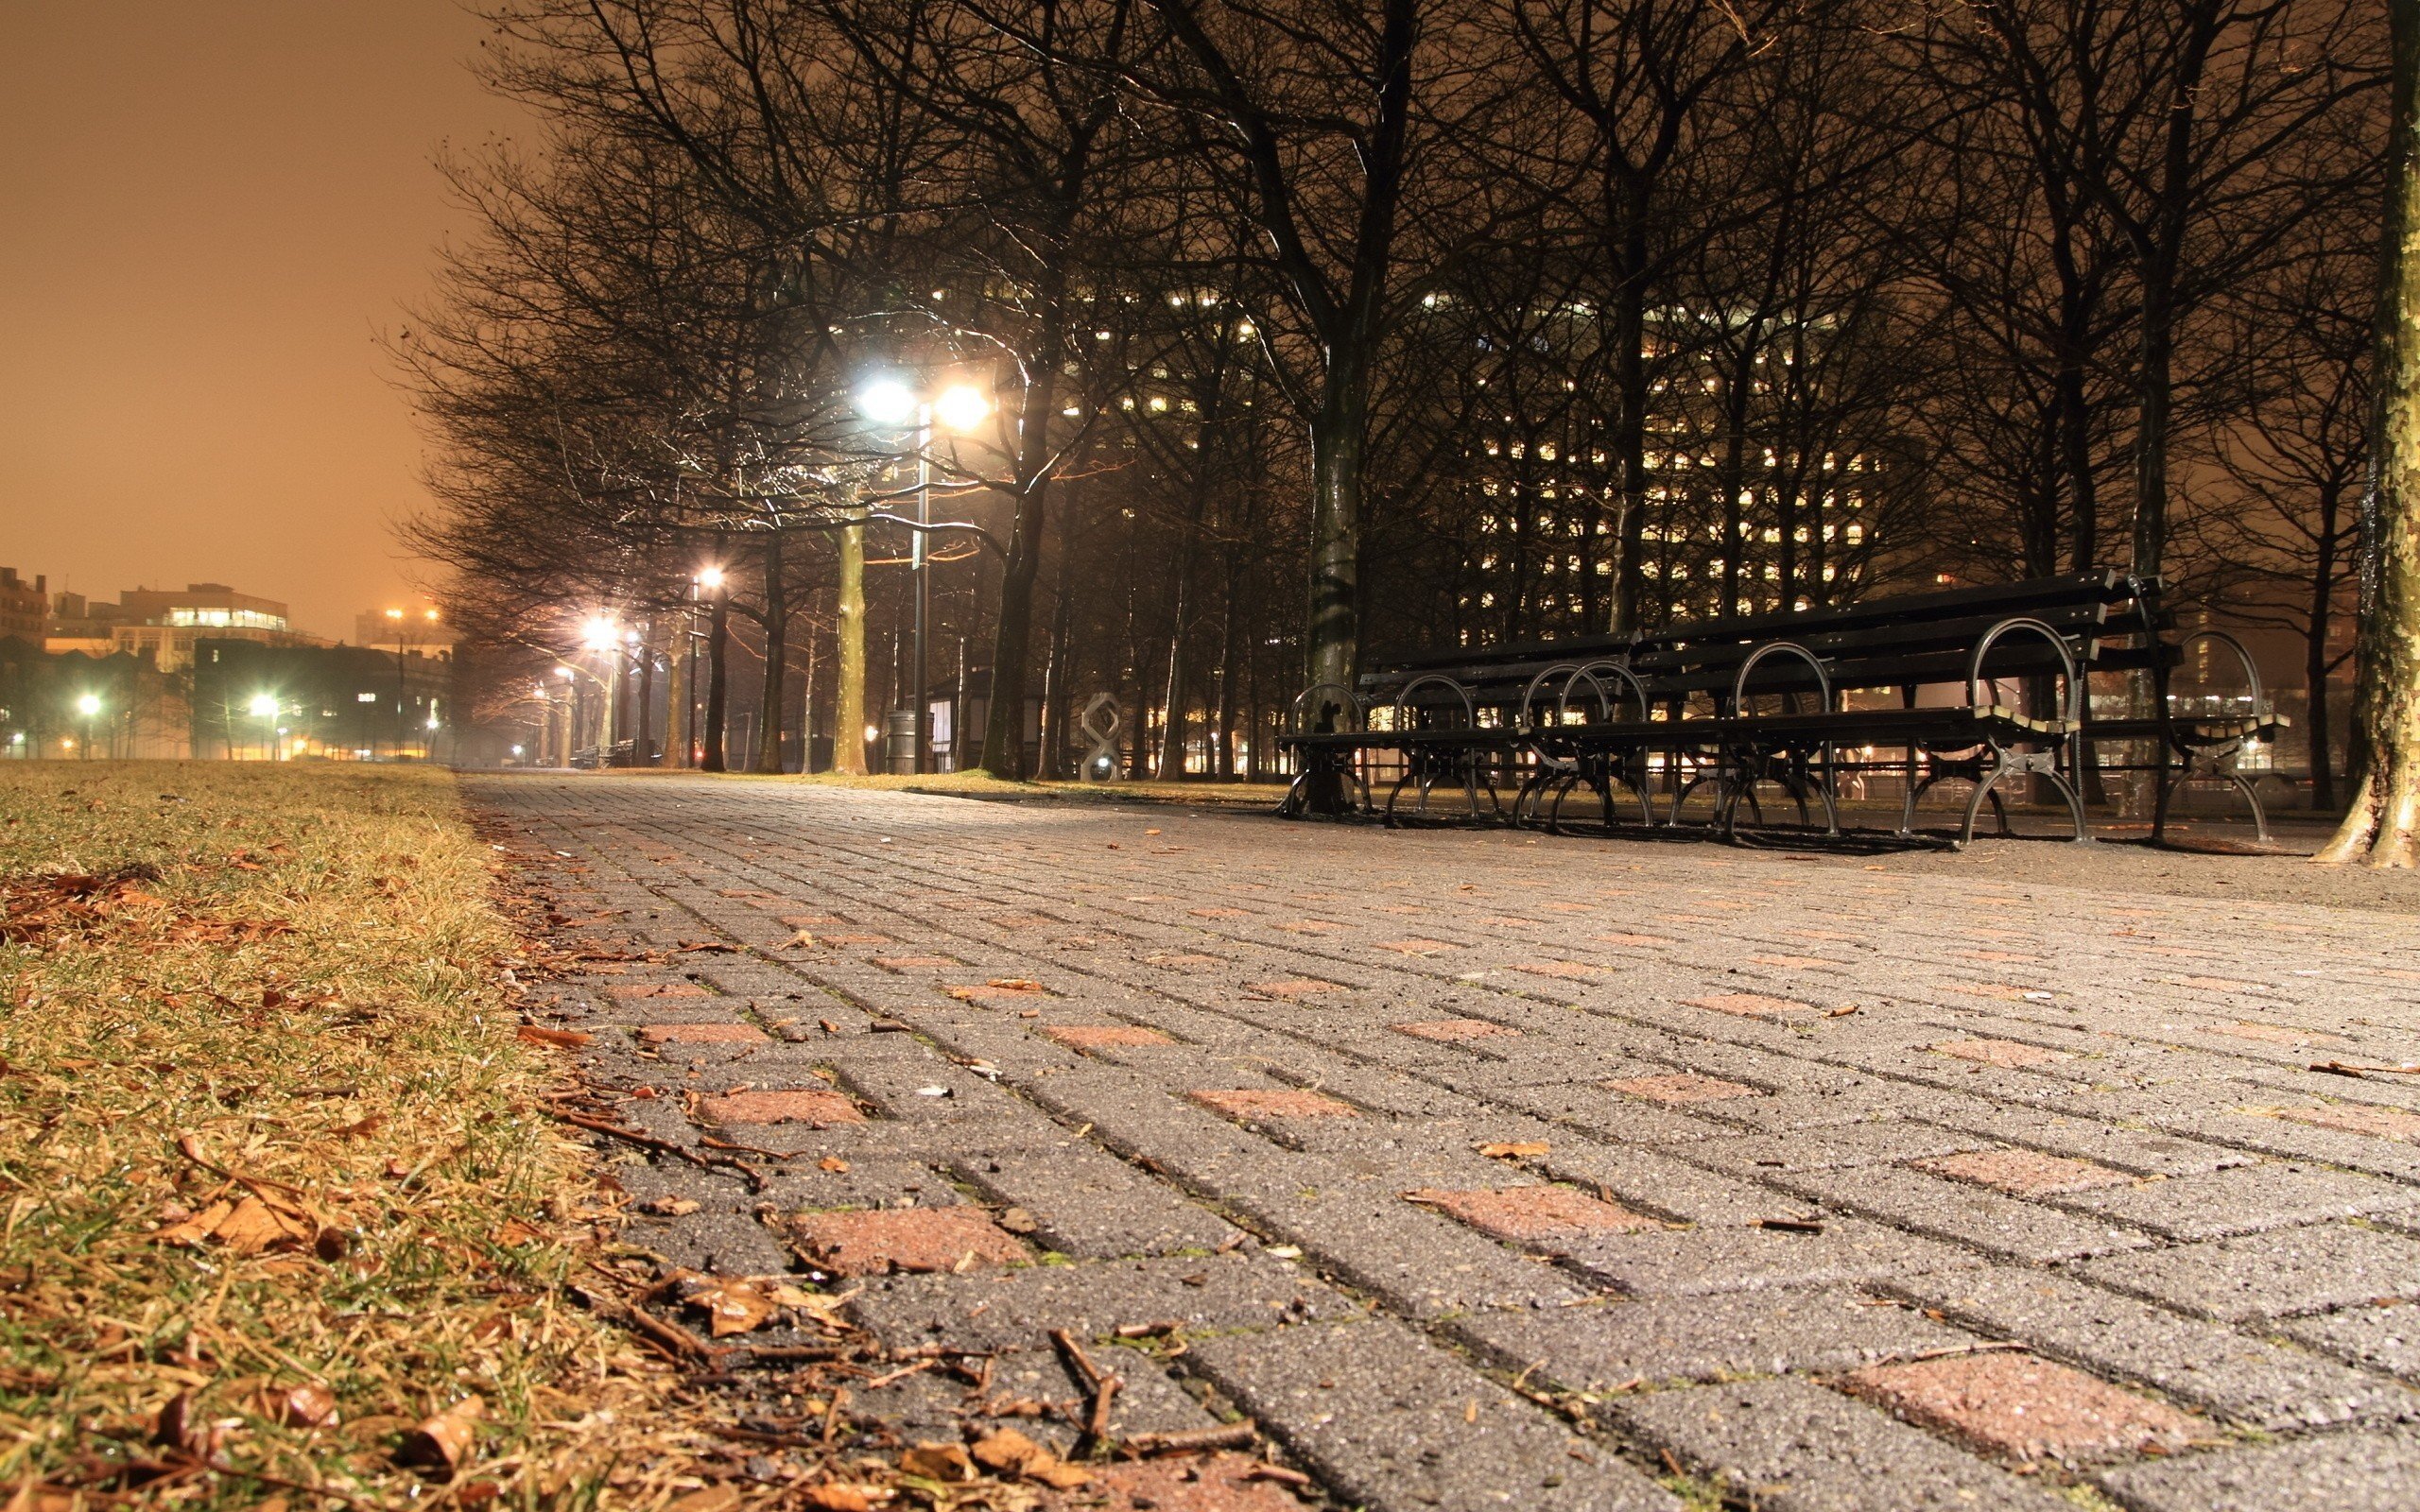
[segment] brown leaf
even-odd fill
[[[1000,1429],[974,1443],[970,1453],[976,1462],[998,1474],[1026,1477],[1059,1489],[1069,1489],[1091,1483],[1091,1472],[1062,1460],[1053,1451],[1013,1429]]]
[[[1488,1143],[1478,1146],[1478,1152],[1484,1157],[1498,1159],[1514,1159],[1542,1157],[1549,1153],[1549,1143],[1543,1141]]]
[[[337,1416],[337,1401],[332,1391],[322,1384],[312,1383],[294,1387],[278,1400],[276,1416],[281,1422],[294,1427],[320,1427],[335,1423]]]
[[[903,1452],[900,1459],[900,1468],[903,1472],[947,1484],[963,1484],[977,1479],[977,1469],[966,1450],[958,1444],[925,1441]]]
[[[660,1215],[674,1216],[684,1216],[700,1211],[701,1204],[693,1199],[677,1196],[661,1196],[638,1204],[640,1211]]]
[[[844,1174],[851,1169],[848,1161],[837,1156],[827,1156],[819,1160],[819,1168],[826,1173]]]
[[[274,1209],[256,1195],[247,1195],[216,1227],[211,1236],[235,1255],[251,1255],[273,1249],[301,1247],[316,1242],[318,1227]]]
[[[1005,977],[990,979],[988,986],[999,989],[1023,992],[1041,992],[1046,990],[1040,982],[1023,978]]]
[[[548,1028],[531,1025],[522,1025],[517,1032],[517,1039],[523,1042],[571,1048],[580,1047],[592,1042],[594,1036],[584,1032]]]
[[[478,1425],[486,1408],[482,1398],[472,1395],[423,1421],[404,1441],[397,1452],[400,1463],[451,1474],[466,1459],[475,1445]]]
[[[707,1486],[675,1499],[668,1505],[665,1512],[724,1512],[737,1504],[740,1499],[739,1492],[729,1484]]]
[[[815,948],[817,941],[810,931],[801,929],[780,948],[788,949]]]
[[[221,1200],[209,1205],[201,1213],[189,1216],[156,1231],[153,1237],[159,1243],[188,1246],[199,1246],[233,1212],[233,1204]]]
[[[887,1487],[866,1486],[838,1483],[828,1483],[806,1487],[804,1494],[804,1504],[816,1512],[871,1512],[893,1499],[893,1493]]]

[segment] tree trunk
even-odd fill
[[[764,555],[765,650],[754,771],[779,774],[784,767],[782,742],[786,675],[786,623],[788,610],[782,531],[777,527],[767,534]]]
[[[1205,449],[1189,483],[1188,512],[1178,545],[1167,685],[1167,705],[1156,771],[1161,781],[1183,781],[1185,776],[1186,747],[1190,727],[1190,696],[1197,678],[1191,621],[1198,617],[1194,579],[1199,540],[1209,494],[1206,473],[1209,448]]]
[[[694,620],[693,611],[684,607],[676,622],[679,627],[667,650],[666,670],[666,730],[660,765],[675,769],[688,766],[692,758],[687,716],[692,696],[687,661]]]
[[[2174,299],[2170,275],[2152,259],[2142,270],[2136,451],[2136,491],[2132,547],[2132,572],[2146,581],[2156,581],[2162,574],[2168,531],[2168,448],[2171,408]]]
[[[728,699],[727,671],[729,633],[728,610],[728,587],[717,590],[710,614],[708,647],[708,682],[701,768],[712,773],[727,771],[726,740]]]
[[[839,532],[836,616],[837,667],[833,770],[843,775],[862,775],[866,772],[867,676],[867,634],[864,583],[864,524],[852,524]]]
[[[1069,696],[1066,684],[1069,673],[1071,613],[1068,570],[1076,496],[1073,481],[1060,513],[1058,556],[1054,573],[1054,600],[1042,700],[1040,740],[1036,775],[1041,780],[1057,780],[1065,776],[1063,761],[1067,743],[1065,727],[1068,715]]]
[[[648,767],[655,765],[652,748],[652,713],[655,650],[653,623],[649,620],[642,629],[637,660],[637,688],[632,766]]]
[[[1616,413],[1616,458],[1620,492],[1616,523],[1615,594],[1609,628],[1616,634],[1638,627],[1643,586],[1642,548],[1648,495],[1645,447],[1650,393],[1646,369],[1647,245],[1643,196],[1624,196],[1629,208],[1616,268],[1618,277],[1614,323]]]
[[[2389,0],[2393,99],[2374,381],[2370,475],[2362,505],[2364,547],[2362,608],[2354,715],[2363,740],[2351,806],[2338,833],[2316,859],[2333,863],[2362,857],[2377,867],[2409,868],[2420,863],[2420,174],[2413,171],[2420,135],[2420,0]]]
[[[1306,637],[1306,684],[1331,683],[1348,689],[1353,685],[1358,659],[1358,540],[1363,481],[1367,404],[1365,352],[1330,351],[1321,411],[1311,426],[1314,469]]]
[[[1223,611],[1215,737],[1216,741],[1214,775],[1220,782],[1232,782],[1236,774],[1234,755],[1236,670],[1241,625],[1236,607],[1237,568],[1236,548],[1230,543],[1223,552]]]

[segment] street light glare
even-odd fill
[[[860,391],[857,402],[859,412],[867,419],[881,424],[900,424],[913,418],[917,407],[917,398],[906,385],[896,380],[886,379],[873,382]]]
[[[101,700],[96,695],[85,694],[77,698],[77,707],[79,713],[87,717],[96,714],[101,707]]]
[[[935,413],[943,424],[954,430],[968,431],[979,424],[990,415],[992,406],[989,400],[980,390],[970,385],[955,385],[943,390],[935,403]]]
[[[699,573],[697,580],[700,586],[708,590],[714,590],[722,587],[725,576],[723,570],[717,566],[707,566]]]
[[[599,615],[589,618],[583,628],[583,644],[589,650],[601,650],[613,648],[618,637],[619,628],[610,617]]]
[[[263,718],[274,717],[279,712],[279,701],[275,696],[264,693],[254,696],[250,701],[249,710],[253,716]]]

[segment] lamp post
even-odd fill
[[[606,658],[604,674],[596,679],[602,684],[603,707],[598,744],[597,769],[601,772],[609,768],[615,719],[615,695],[620,672],[618,658],[620,641],[618,627],[608,616],[598,615],[589,619],[584,628],[583,644],[586,649]]]
[[[725,574],[719,566],[711,565],[701,568],[692,581],[691,602],[684,625],[684,644],[686,671],[683,682],[684,699],[684,741],[681,765],[686,767],[698,759],[698,732],[697,646],[700,636],[696,621],[701,594],[715,595],[718,610],[725,584]]]
[[[556,676],[564,684],[562,705],[559,719],[556,713],[556,701],[550,695],[547,699],[550,730],[556,740],[556,766],[569,769],[576,739],[574,734],[579,706],[579,695],[574,669],[568,665],[557,665]]]
[[[930,533],[931,469],[930,451],[935,419],[959,433],[971,430],[991,414],[991,403],[978,388],[966,384],[952,385],[931,398],[921,398],[897,380],[880,380],[860,393],[859,411],[878,424],[900,424],[912,417],[916,423],[917,512],[912,537],[910,563],[914,589],[913,605],[914,771],[923,775],[932,766],[929,686],[930,558],[927,545]],[[962,741],[962,733],[953,730],[954,746]]]
[[[101,710],[101,700],[96,695],[86,693],[78,697],[76,706],[81,720],[81,731],[79,739],[79,759],[89,761],[92,742],[92,722]]]

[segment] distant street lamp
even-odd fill
[[[929,554],[931,478],[930,451],[935,419],[952,431],[969,432],[992,414],[992,403],[978,387],[965,384],[951,385],[931,398],[922,398],[898,379],[880,379],[861,390],[857,405],[862,416],[879,425],[893,426],[915,421],[917,476],[917,522],[912,537],[910,563],[914,580],[913,670],[915,737],[912,766],[919,775],[931,768],[931,744],[928,650],[930,611]],[[962,749],[963,732],[953,730],[954,744]]]
[[[603,675],[597,678],[603,689],[603,706],[598,746],[597,768],[601,773],[610,767],[616,715],[616,695],[620,670],[618,660],[621,633],[619,626],[609,616],[601,614],[590,617],[583,629],[583,647],[605,660]]]
[[[263,748],[268,759],[273,761],[278,758],[274,748],[275,735],[275,722],[280,712],[280,701],[273,694],[262,693],[250,699],[249,710],[252,716],[264,722]]]
[[[102,701],[97,695],[87,693],[77,697],[76,708],[81,718],[81,734],[78,744],[79,759],[90,760],[92,740],[92,721],[100,712]]]
[[[698,731],[697,644],[700,637],[696,622],[701,594],[713,597],[719,610],[725,587],[725,573],[720,566],[709,565],[700,569],[692,581],[691,602],[685,622],[683,637],[686,667],[683,683],[685,702],[683,757],[680,765],[685,768],[698,758]]]

